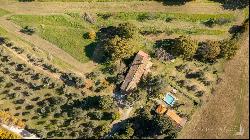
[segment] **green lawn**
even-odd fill
[[[92,28],[99,29],[97,28],[103,25],[107,26],[116,25],[123,22],[131,22],[139,28],[141,32],[152,34],[163,33],[171,34],[186,35],[218,35],[225,34],[235,20],[234,15],[228,14],[220,14],[216,15],[204,14],[194,14],[172,13],[168,13],[156,12],[152,13],[144,12],[120,12],[118,13],[92,13],[92,15],[97,15],[97,19],[96,26],[92,26]],[[210,28],[206,27],[201,23],[211,18],[226,20],[227,22],[223,24],[216,28]],[[68,15],[77,20],[82,20],[80,13],[67,13]],[[171,18],[173,22],[167,22],[164,20]],[[183,26],[186,24],[191,26]],[[145,19],[141,21],[142,18],[146,18]]]
[[[210,18],[219,19],[226,19],[230,21],[234,20],[235,19],[234,15],[230,14],[196,14],[178,13],[173,13],[155,12],[121,12],[115,13],[107,12],[105,13],[97,13],[97,15],[99,15],[101,17],[105,15],[110,15],[111,18],[122,20],[139,20],[137,21],[146,20],[166,20],[167,18],[171,18],[175,20],[181,21],[198,22],[206,20]]]
[[[83,34],[87,31],[89,30],[83,22],[74,21],[74,20],[68,18],[68,17],[61,15],[43,16],[19,15],[15,15],[17,16],[12,16],[11,19],[12,20],[23,27],[28,25],[29,26],[35,27],[36,30],[39,35],[43,38],[47,40],[61,48],[65,51],[67,52],[78,60],[82,62],[86,62],[90,59],[86,56],[85,47],[88,45],[93,41],[86,39],[83,38]]]
[[[94,30],[97,31],[101,26],[105,26],[116,25],[123,22],[131,22],[137,26],[141,33],[146,34],[152,34],[156,35],[159,33],[165,33],[169,35],[173,34],[178,35],[214,35],[221,36],[227,34],[227,31],[237,18],[232,14],[227,13],[225,14],[191,14],[181,13],[145,12],[127,12],[109,13],[106,12],[102,13],[90,13],[91,16],[95,17],[96,21],[95,25],[87,22],[82,18],[82,14],[78,13],[65,13],[68,15],[15,15],[10,17],[10,19],[19,25],[23,27],[28,25],[36,28],[37,33],[43,38],[54,44],[65,51],[78,60],[82,62],[86,62],[90,60],[88,52],[86,47],[94,41],[92,40],[82,38],[84,34],[90,30]],[[201,23],[211,18],[223,20],[226,22],[213,28],[208,28]],[[172,21],[165,21],[169,19]]]

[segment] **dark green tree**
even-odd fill
[[[161,90],[167,85],[166,80],[165,80],[163,75],[155,75],[155,76],[151,74],[148,74],[147,76],[142,79],[139,85],[140,85],[140,88],[146,90],[146,93],[147,91],[149,97],[159,97],[161,93]]]

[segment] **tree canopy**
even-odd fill
[[[200,58],[201,59],[205,61],[207,60],[212,61],[213,61],[217,58],[220,53],[220,42],[216,41],[205,41],[207,42],[202,42],[200,45],[200,46],[197,51],[197,54]]]
[[[123,23],[116,26],[111,26],[104,28],[100,29],[98,33],[97,32],[97,37],[96,39],[98,46],[104,49],[104,55],[106,60],[119,61],[123,59],[126,59],[130,57],[136,52],[136,48],[138,48],[138,41],[135,41],[135,37],[138,35],[138,31],[136,27],[133,24],[129,23]]]

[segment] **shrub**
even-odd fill
[[[211,28],[215,26],[215,24],[222,25],[227,23],[231,21],[229,19],[221,18],[218,19],[210,18],[202,23],[205,24],[203,25],[210,27]]]
[[[61,79],[65,82],[64,83],[70,86],[75,86],[76,88],[80,88],[84,87],[84,82],[83,78],[81,78],[74,75],[76,74],[70,73],[64,73],[61,75]]]
[[[174,59],[174,56],[167,52],[162,48],[157,48],[155,52],[155,57],[157,57],[157,59],[164,61],[169,61]]]
[[[34,105],[28,105],[24,108],[27,110],[33,109],[34,107]]]
[[[98,102],[98,107],[102,109],[108,109],[112,107],[113,105],[114,107],[114,101],[112,97],[110,96],[101,96]]]
[[[182,71],[187,72],[189,71],[189,66],[186,64],[181,64],[175,67],[177,71],[182,72]]]
[[[120,119],[120,117],[121,117],[119,112],[117,111],[115,112],[113,112],[111,117],[113,121],[116,120]]]
[[[108,123],[104,124],[100,126],[99,126],[96,128],[97,136],[94,137],[96,138],[101,138],[105,136],[106,134],[107,136],[107,134],[110,130],[111,129],[109,125],[107,124]]]
[[[36,0],[17,0],[20,2],[31,2]]]
[[[204,77],[204,72],[202,71],[199,71],[195,72],[191,72],[186,74],[186,78],[199,78]]]
[[[53,65],[49,64],[46,63],[46,64],[41,65],[45,68],[44,69],[50,70],[48,71],[55,73],[56,73],[60,71],[55,67]]]
[[[246,29],[246,27],[242,25],[234,25],[229,29],[229,33],[232,34],[232,38],[234,38],[238,36],[238,35],[243,33]]]
[[[139,14],[137,20],[141,21],[142,22],[146,20],[153,20],[158,18],[157,15],[156,15],[152,13],[141,13],[143,14]]]
[[[16,70],[19,71],[23,71],[26,66],[26,64],[17,64],[16,66]]]
[[[9,41],[8,41],[5,43],[7,47],[10,47],[14,45],[14,43]]]
[[[175,18],[171,17],[166,17],[165,21],[168,22],[170,22]]]
[[[7,40],[8,39],[4,37],[0,37],[0,45],[5,44]]]
[[[180,80],[176,82],[178,83],[177,84],[182,87],[187,85],[189,83],[185,80]]]
[[[23,53],[24,51],[25,50],[19,47],[16,47],[16,46],[11,49],[13,49],[19,54]]]
[[[98,13],[97,16],[102,18],[106,20],[112,16],[112,13]]]
[[[212,81],[204,80],[201,82],[206,86],[210,86],[212,83]]]
[[[195,85],[191,85],[193,86],[188,86],[187,89],[195,92],[196,90],[197,92],[197,86]]]
[[[91,73],[87,73],[85,74],[86,78],[93,80],[100,75],[98,72],[89,72]]]
[[[25,34],[30,35],[31,35],[35,33],[35,29],[31,27],[27,26],[26,26],[19,31]]]
[[[178,6],[182,5],[186,4],[186,3],[194,0],[163,0],[163,3],[167,5],[180,5]]]
[[[99,111],[94,111],[96,112],[91,112],[88,114],[91,119],[101,120],[103,116],[103,113]]]
[[[209,18],[209,19],[203,22],[204,25],[209,27],[213,27],[215,23],[215,20],[213,18]]]
[[[92,39],[92,40],[96,38],[96,34],[95,31],[91,31],[87,33],[87,37],[88,39]]]
[[[196,97],[200,97],[204,95],[202,94],[205,94],[205,92],[203,91],[197,91],[195,94]]]
[[[16,104],[22,104],[26,101],[24,99],[20,99],[13,102]]]

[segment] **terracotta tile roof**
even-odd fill
[[[138,55],[143,57],[145,58],[148,58],[150,56],[148,54],[142,51],[140,51],[139,50]]]
[[[160,106],[159,104],[156,110],[156,113],[160,114],[164,114],[167,110],[167,109],[164,105],[160,104]]]
[[[148,71],[152,64],[150,61],[149,55],[142,51],[139,51],[136,56],[129,70],[128,74],[127,74],[123,83],[121,87],[121,90],[127,92],[133,91],[132,90],[136,87],[142,76],[144,74]]]
[[[169,108],[166,114],[166,115],[176,122],[178,124],[181,126],[184,126],[187,120],[184,118],[182,118],[178,115],[177,115],[175,110],[170,109]]]

